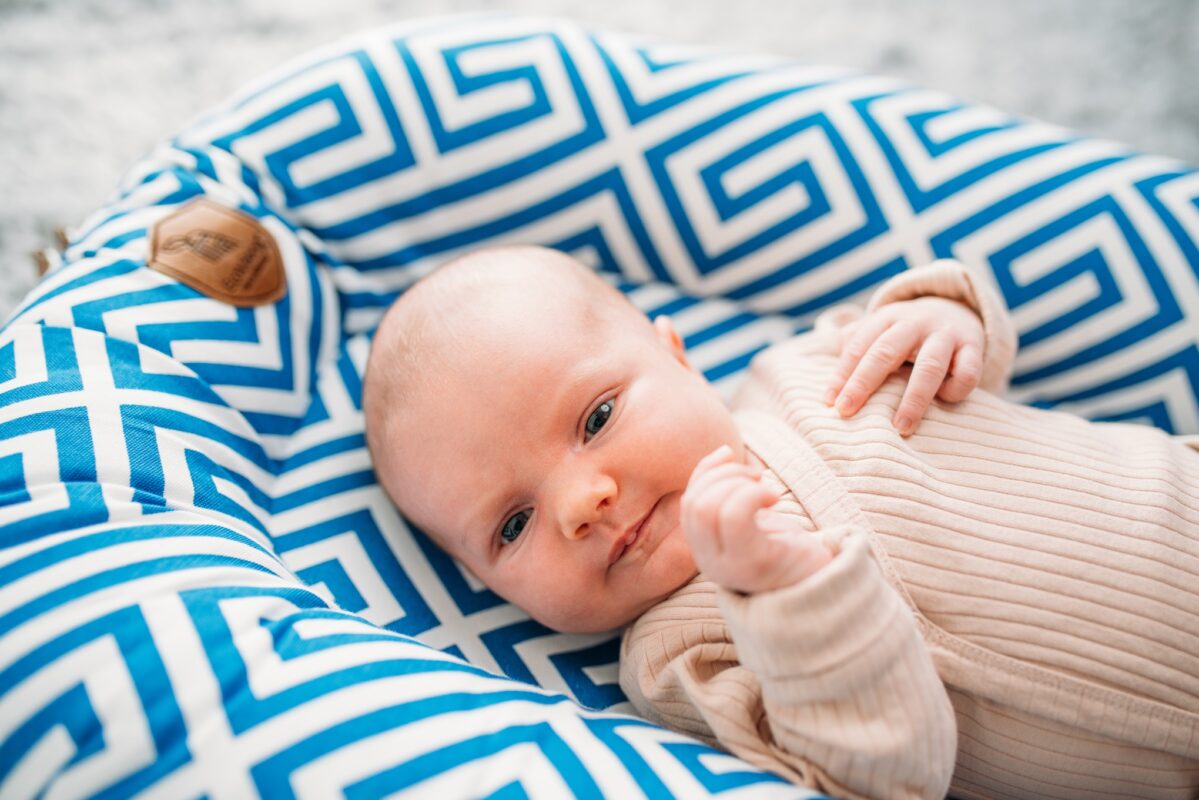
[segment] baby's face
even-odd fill
[[[389,446],[403,448],[402,464],[388,482],[405,512],[491,588],[545,624],[562,631],[595,632],[623,626],[694,576],[696,568],[679,523],[680,497],[698,460],[724,443],[744,454],[732,417],[717,393],[687,362],[677,335],[664,319],[652,326],[644,319],[595,317],[531,289],[526,297],[499,299],[497,313],[469,324],[461,340],[470,343],[438,365],[430,383],[438,387],[410,405]]]

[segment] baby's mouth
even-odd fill
[[[648,522],[659,504],[660,499],[652,505],[648,511],[623,534],[614,541],[609,560],[609,566],[614,565],[633,547],[642,540]]]

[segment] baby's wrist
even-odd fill
[[[835,556],[835,551],[826,543],[816,538],[805,550],[804,556],[797,561],[788,580],[784,585],[793,585],[801,582],[818,572],[829,564]]]
[[[779,563],[777,569],[761,574],[761,580],[754,585],[738,589],[744,594],[751,594],[772,591],[796,585],[811,577],[829,564],[836,555],[836,549],[818,538],[812,537],[794,556]]]

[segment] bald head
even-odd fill
[[[386,313],[374,336],[364,381],[363,400],[367,442],[381,484],[400,509],[408,513],[397,470],[405,436],[421,427],[422,417],[443,412],[437,398],[471,383],[471,374],[495,365],[516,363],[556,330],[569,330],[573,324],[635,326],[651,338],[654,334],[648,319],[617,290],[584,265],[558,251],[531,245],[483,248],[446,263],[410,287]]]

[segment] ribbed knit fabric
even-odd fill
[[[837,362],[837,328],[860,313],[843,307],[825,314],[812,332],[760,354],[734,406],[747,444],[791,494],[780,510],[793,516],[798,536],[817,530],[842,542],[841,551],[826,569],[795,586],[746,597],[721,590],[700,576],[629,627],[622,646],[621,684],[639,710],[658,721],[720,743],[738,755],[810,786],[847,797],[939,797],[952,774],[951,794],[960,798],[1199,797],[1199,456],[1184,440],[1144,426],[1091,423],[1066,414],[1015,405],[1001,399],[1015,347],[1010,319],[985,280],[949,261],[892,278],[873,296],[871,306],[930,293],[962,300],[981,314],[987,334],[983,386],[958,405],[934,401],[914,435],[902,439],[890,424],[907,381],[908,367],[891,378],[854,417],[844,421],[820,399]]]

